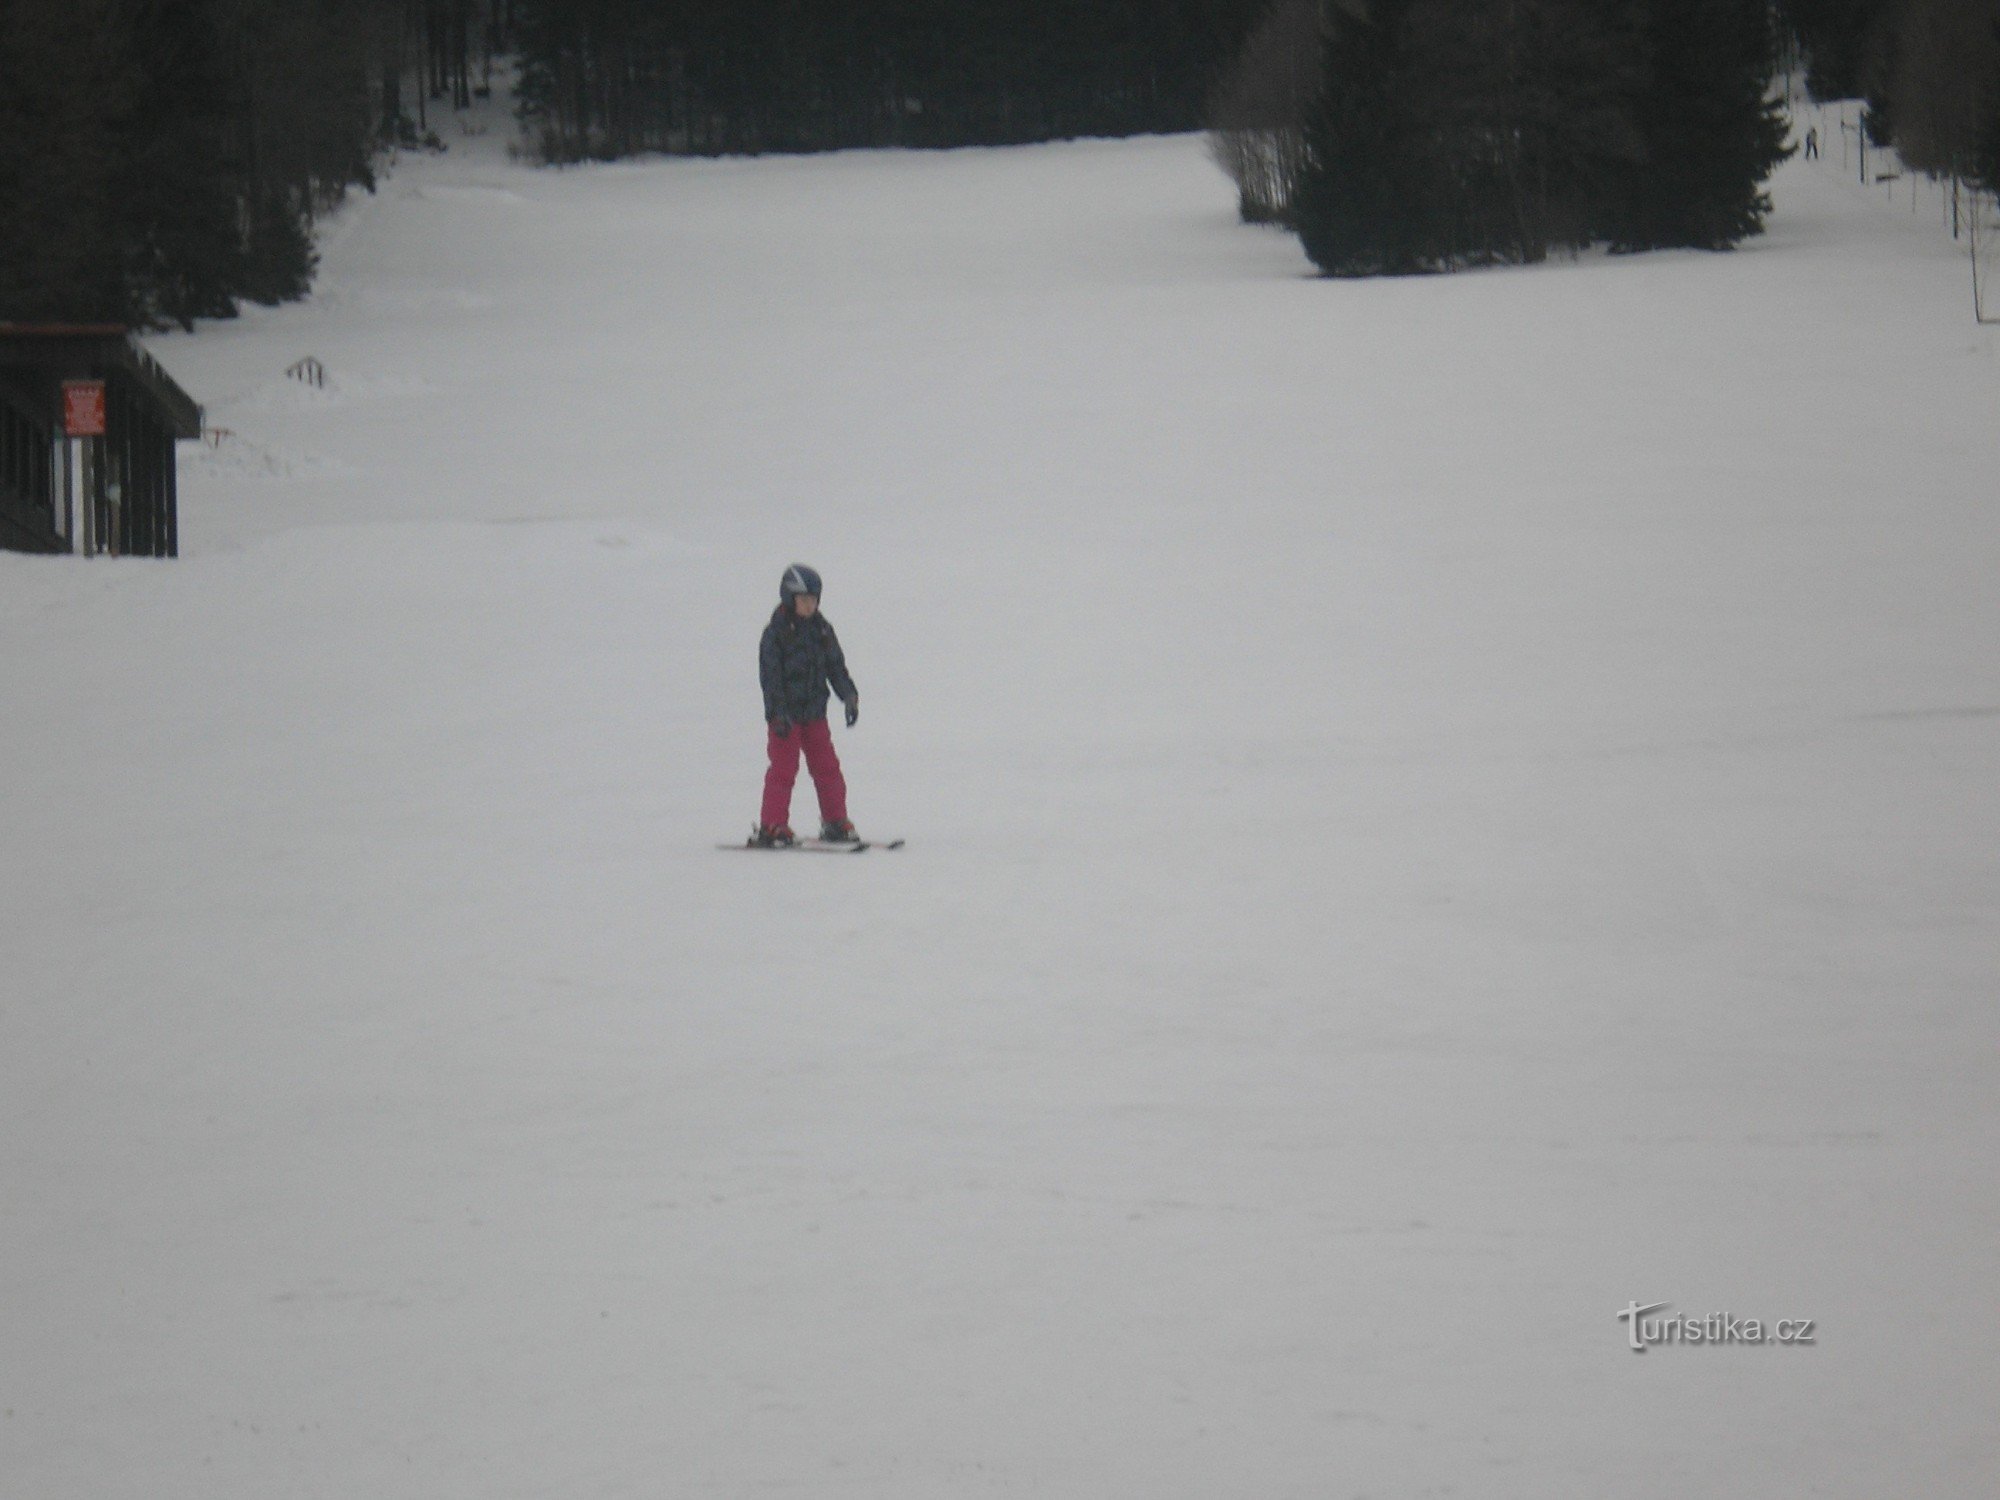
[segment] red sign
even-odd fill
[[[106,403],[105,384],[101,381],[66,381],[63,385],[64,411],[64,430],[68,437],[102,436],[106,435]]]

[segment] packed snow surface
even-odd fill
[[[0,557],[0,1492],[68,1500],[1027,1495],[1095,1500],[1990,1498],[2000,1467],[2000,502],[2000,331],[1973,324],[1966,263],[1937,218],[1858,189],[1830,161],[1783,168],[1770,233],[1731,255],[1665,254],[1409,281],[1319,281],[1286,236],[1242,227],[1198,139],[537,170],[509,162],[495,133],[402,165],[332,226],[314,299],[151,343],[219,431],[185,448],[178,563]],[[717,853],[754,820],[763,761],[754,645],[790,561],[816,565],[862,693],[860,726],[837,731],[860,827],[910,847],[841,859]],[[1812,1344],[1632,1347],[1621,1309],[1658,1302],[1655,1318],[1814,1319]]]

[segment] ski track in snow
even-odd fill
[[[1197,139],[526,170],[494,133],[414,156],[330,226],[317,295],[152,345],[230,437],[182,456],[182,559],[170,565],[1,556],[0,1009],[0,1490],[72,1497],[1016,1495],[1133,1499],[1991,1496],[2000,1360],[1981,1314],[2000,1268],[2000,731],[1996,330],[1973,327],[1951,241],[1818,164],[1782,168],[1771,235],[1735,254],[1611,258],[1441,279],[1323,284],[1283,235],[1240,227]],[[895,858],[738,861],[713,850],[754,818],[762,754],[752,648],[785,563],[815,563],[863,693],[860,727],[838,731],[858,824],[911,837]],[[1815,1346],[1627,1349],[1619,1308],[1664,1299],[1685,1314],[1817,1318]],[[283,378],[307,354],[327,367],[321,391]]]

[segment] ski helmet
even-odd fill
[[[780,595],[782,604],[789,604],[793,597],[800,594],[806,594],[817,598],[821,595],[822,580],[816,570],[801,564],[795,564],[788,568],[781,581]]]

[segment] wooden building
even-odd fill
[[[175,441],[200,437],[203,412],[121,325],[29,325],[0,323],[0,548],[36,552],[75,552],[162,557],[178,555]]]

